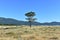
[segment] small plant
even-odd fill
[[[33,36],[29,36],[31,37],[27,38],[27,40],[34,40],[36,38]],[[26,40],[26,39],[25,38],[25,40]]]
[[[31,34],[34,32],[30,31],[24,31],[24,33],[28,34],[26,33]]]
[[[14,33],[13,32],[4,33],[8,36],[14,36]]]
[[[58,40],[58,37],[53,37],[51,38],[49,39],[51,40]]]

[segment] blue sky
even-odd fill
[[[36,13],[36,16],[34,17],[36,17],[38,22],[49,22],[56,21],[60,22],[60,0],[0,0],[0,17],[13,18],[19,20],[25,20],[25,18],[26,18],[24,14],[27,12],[32,11]]]

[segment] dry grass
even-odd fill
[[[31,27],[26,26],[14,27],[12,26],[7,28],[3,27],[5,28],[0,28],[0,40],[60,40],[60,31],[59,33],[60,29],[60,26],[56,27],[58,26],[34,26],[30,28]]]

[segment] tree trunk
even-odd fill
[[[30,29],[32,25],[31,26],[31,21],[30,24]]]

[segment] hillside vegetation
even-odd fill
[[[60,26],[32,26],[31,28],[27,26],[22,26],[14,27],[12,26],[7,28],[3,27],[5,28],[0,28],[0,40],[60,40]]]

